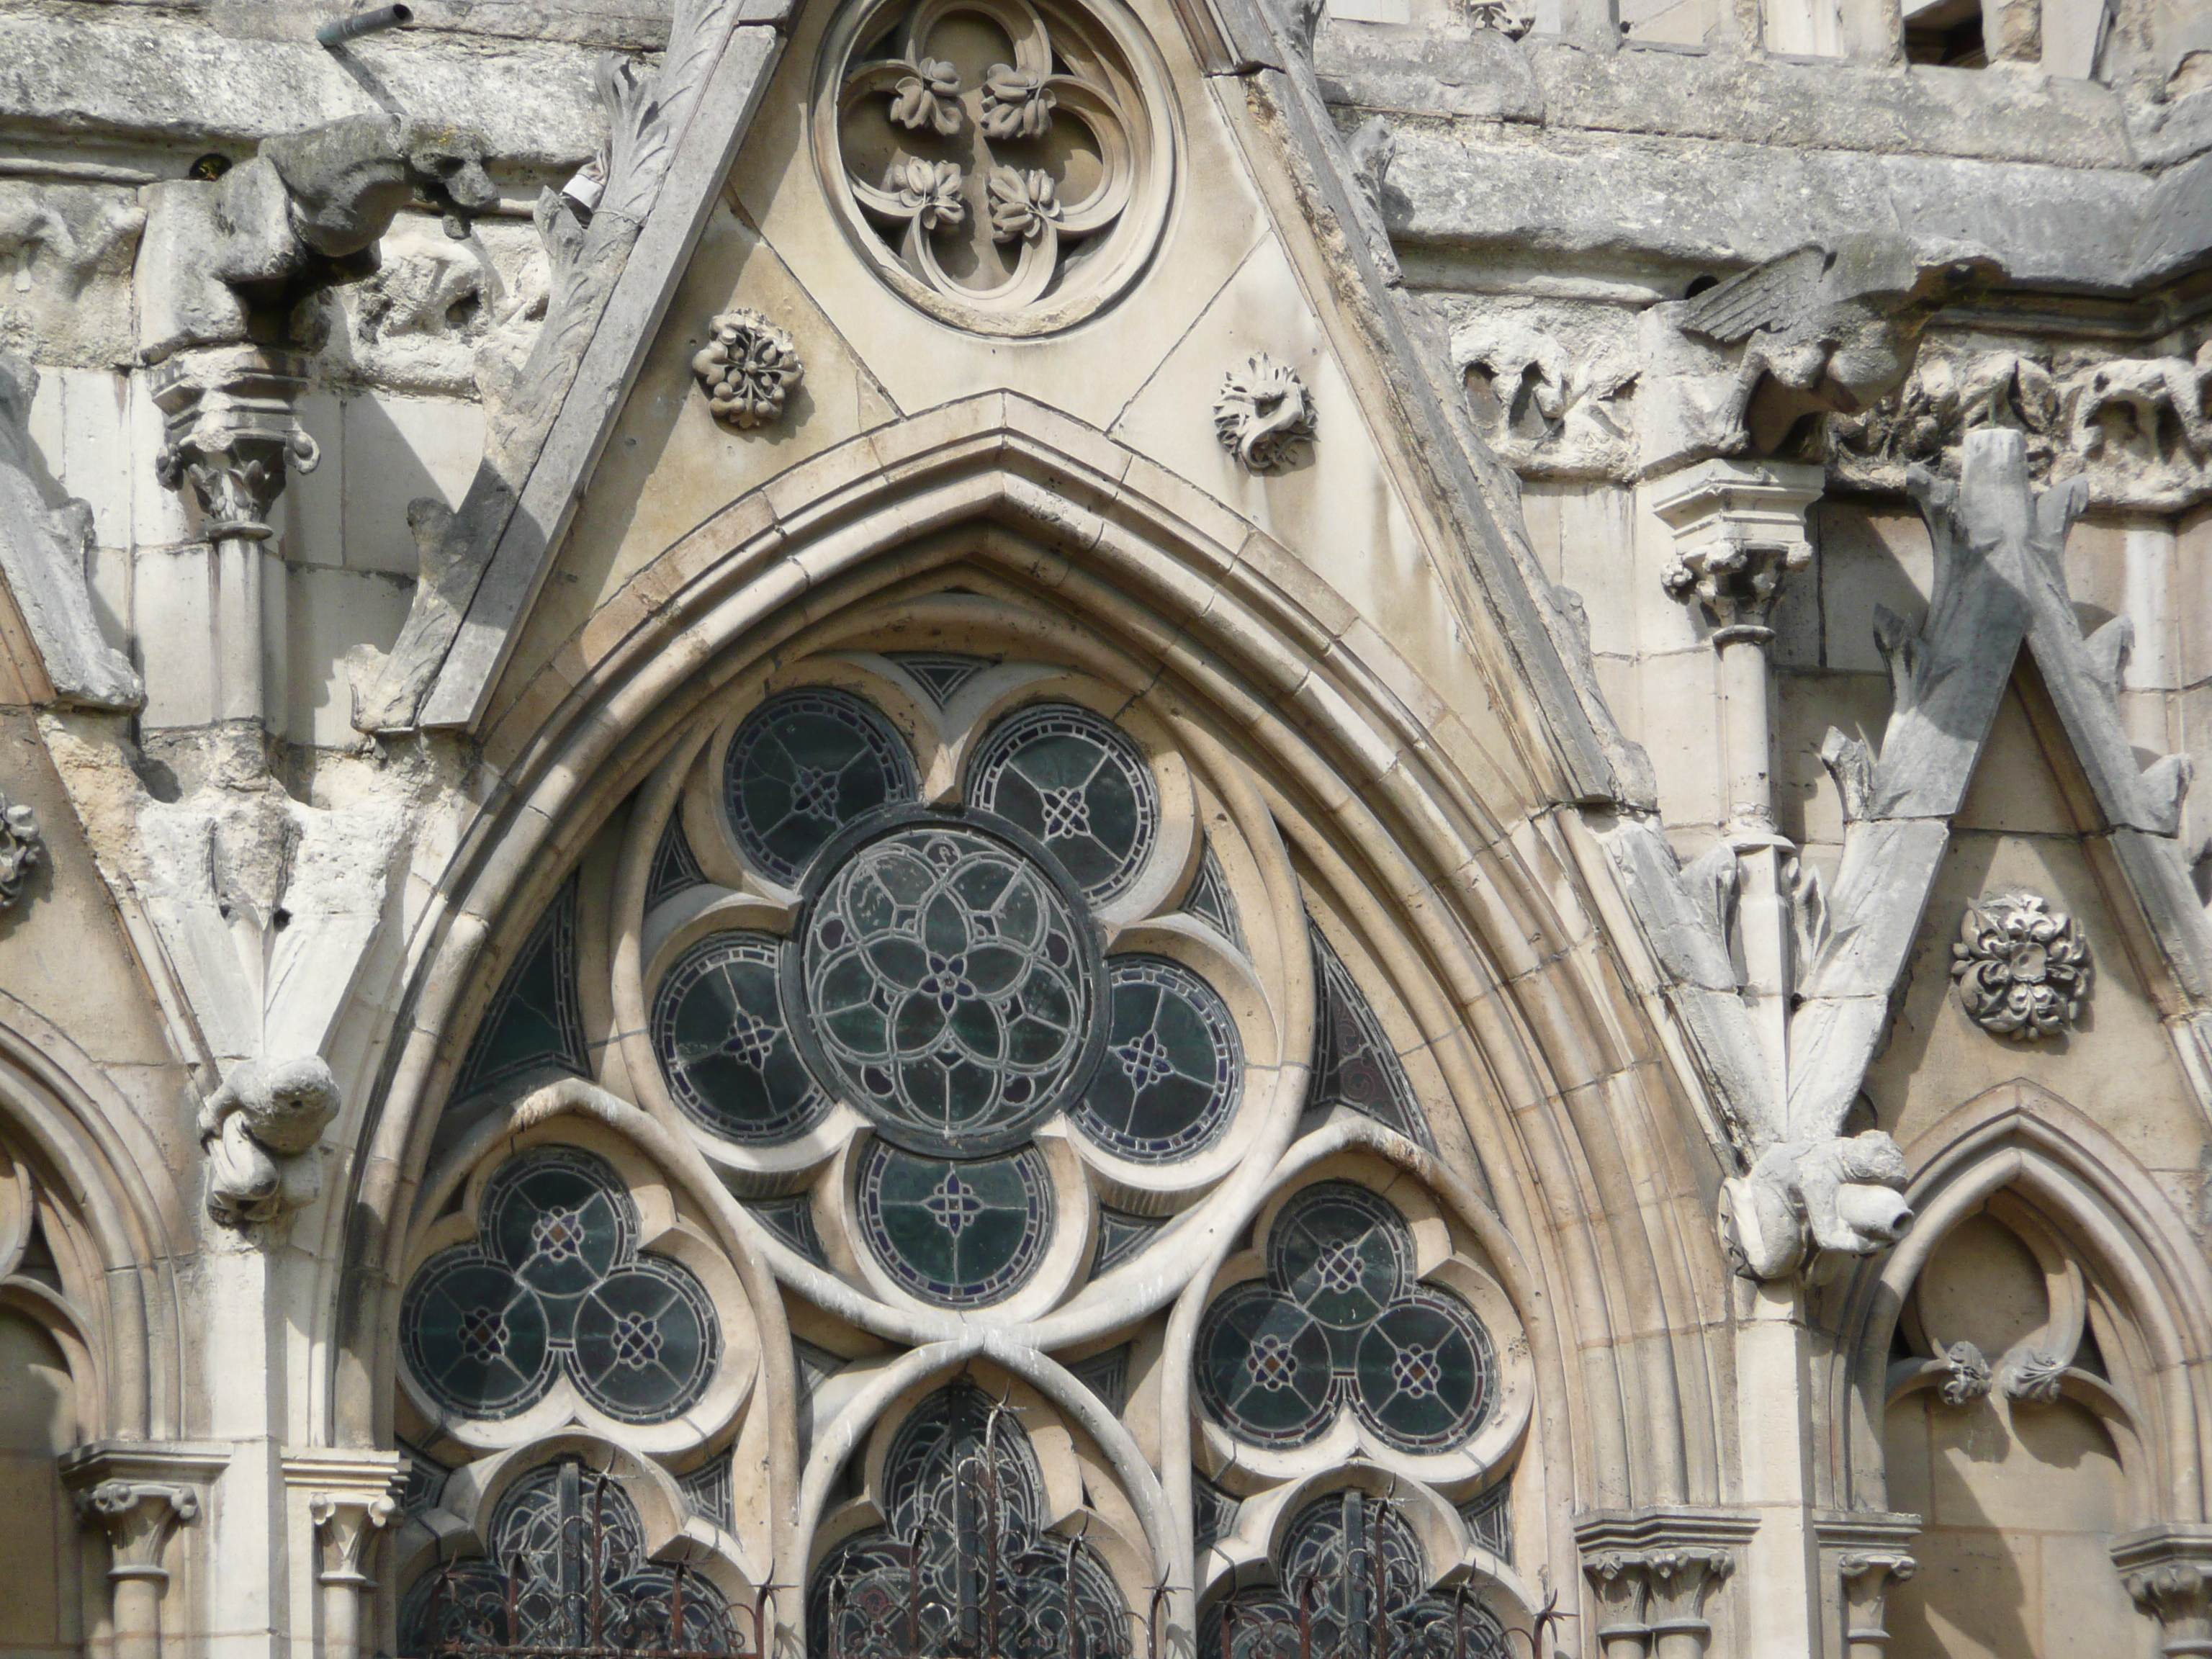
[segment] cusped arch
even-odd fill
[[[2017,1194],[2120,1300],[2144,1348],[2143,1397],[2128,1402],[2090,1381],[2080,1389],[2081,1403],[2106,1422],[2136,1493],[2136,1523],[2204,1519],[2203,1453],[2212,1425],[2212,1394],[2204,1385],[2212,1352],[2212,1269],[2158,1182],[2112,1134],[2058,1096],[2018,1079],[1962,1103],[1906,1149],[1915,1172],[1908,1194],[1917,1219],[1905,1240],[1886,1256],[1860,1267],[1845,1292],[1834,1386],[1850,1410],[1832,1414],[1831,1452],[1838,1486],[1857,1507],[1883,1508],[1885,1491],[1881,1434],[1890,1345],[1906,1297],[1924,1266],[1956,1224],[2001,1193]]]

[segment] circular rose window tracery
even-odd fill
[[[1118,295],[1143,267],[1158,240],[1172,184],[1174,146],[1162,75],[1138,24],[1117,6],[1041,5],[1021,0],[893,0],[850,9],[829,31],[816,113],[817,163],[856,247],[896,290],[939,318],[988,333],[1039,333],[1066,326]]]

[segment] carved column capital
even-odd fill
[[[286,483],[288,466],[302,473],[313,471],[319,460],[319,447],[297,420],[297,399],[307,386],[305,361],[290,353],[242,346],[180,353],[155,366],[149,376],[150,394],[165,416],[165,445],[155,462],[158,477],[166,487],[179,490],[189,484],[204,519],[208,539],[264,540],[272,533],[266,520]]]
[[[169,1574],[159,1563],[168,1540],[177,1526],[198,1518],[200,1509],[198,1495],[187,1486],[109,1479],[76,1494],[79,1518],[107,1532],[113,1558],[108,1576],[112,1580],[139,1578],[165,1583]]]
[[[1730,1511],[1682,1508],[1593,1514],[1577,1522],[1584,1574],[1596,1602],[1595,1634],[1606,1659],[1695,1659],[1705,1653],[1714,1632],[1707,1614],[1710,1595],[1734,1571],[1737,1550],[1756,1528],[1756,1520]]]
[[[2140,1609],[2160,1623],[2161,1638],[2159,1652],[2167,1659],[2204,1659],[2212,1655],[2212,1525],[2170,1522],[2124,1536],[2114,1542],[2111,1552],[2124,1585]]]
[[[1881,1659],[1890,1637],[1886,1626],[1886,1599],[1889,1585],[1911,1578],[1918,1569],[1915,1558],[1895,1549],[1846,1553],[1837,1562],[1842,1586],[1846,1659]]]
[[[398,1519],[400,1509],[393,1493],[404,1480],[404,1464],[397,1453],[320,1451],[289,1455],[283,1464],[287,1486],[307,1493],[307,1513],[319,1540],[319,1583],[365,1591],[374,1587],[369,1569],[375,1545]]]
[[[1700,602],[1716,623],[1713,642],[1717,648],[1744,639],[1764,644],[1771,636],[1768,623],[1784,574],[1808,566],[1812,554],[1806,532],[1806,512],[1821,493],[1825,476],[1817,465],[1711,460],[1669,477],[1651,487],[1649,504],[1674,536],[1674,553],[1662,574],[1662,585],[1674,598]]]

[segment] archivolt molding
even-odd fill
[[[1365,1146],[1449,1197],[1519,1313],[1542,1395],[1543,1478],[1573,1486],[1605,1471],[1663,1503],[1718,1475],[1684,1428],[1671,1357],[1646,1356],[1634,1378],[1563,1363],[1562,1353],[1610,1346],[1620,1314],[1706,1297],[1718,1269],[1663,1258],[1637,1170],[1673,1170],[1686,1154],[1639,1097],[1660,1082],[1585,921],[1565,909],[1583,901],[1553,825],[1522,820],[1524,796],[1384,642],[1290,556],[1240,520],[1063,417],[993,395],[875,435],[866,456],[816,458],[784,484],[736,504],[641,572],[501,718],[486,752],[502,780],[417,937],[407,1039],[396,1053],[358,1195],[352,1273],[380,1310],[337,1345],[363,1357],[388,1352],[403,1251],[378,1235],[425,1156],[461,1044],[542,906],[625,799],[634,836],[615,859],[615,909],[643,904],[645,822],[693,821],[701,745],[810,661],[834,684],[885,645],[884,614],[936,603],[948,584],[1000,617],[1009,655],[1025,639],[1133,721],[1155,720],[1188,758],[1200,799],[1239,830],[1224,849],[1286,833],[1321,890],[1340,896],[1423,1036],[1437,1080],[1498,1181],[1498,1216],[1420,1149],[1366,1120],[1327,1121],[1297,1146],[1248,1160],[1175,1241],[1178,1272],[1114,1274],[1019,1336],[1039,1348],[1085,1341],[1182,1296],[1170,1317],[1159,1478],[1170,1517],[1189,1503],[1188,1355],[1207,1280],[1265,1194],[1320,1149]],[[706,1200],[758,1311],[775,1300],[769,1273],[842,1318],[866,1300],[776,1243],[740,1203],[714,1195],[717,1177],[623,1040],[597,1059],[603,1085],[562,1084],[541,1092],[564,1108],[621,1120]],[[952,1343],[1011,1365],[1015,1345],[940,1315],[870,1301],[863,1328],[954,1364]],[[608,920],[605,949],[639,994],[700,917],[659,910],[629,940]],[[1301,884],[1253,860],[1255,951],[1304,939]],[[1303,1054],[1311,996],[1285,999],[1266,1041]],[[1606,1220],[1539,1223],[1522,1170],[1532,1169],[1570,1211]],[[796,1469],[770,1474],[782,1531],[812,1502]],[[478,1152],[544,1107],[529,1102],[466,1133]],[[925,779],[957,775],[961,738],[922,744]],[[410,1207],[435,1215],[453,1188],[455,1147]],[[1621,1422],[1644,1415],[1654,1455],[1632,1466]],[[1205,941],[1130,917],[1161,950]],[[373,1357],[337,1379],[341,1390],[391,1372]],[[1219,724],[1237,727],[1249,767],[1230,764]],[[777,895],[754,888],[738,904],[771,914]],[[1571,1560],[1564,1520],[1548,1553]],[[963,693],[985,704],[1002,693],[979,682]],[[762,1334],[771,1368],[789,1348]],[[1589,1386],[1619,1391],[1583,1406]]]
[[[1839,1290],[1840,1344],[1831,1386],[1850,1410],[1830,1413],[1836,1480],[1852,1503],[1881,1508],[1881,1419],[1892,1334],[1913,1282],[1949,1231],[1986,1205],[2019,1202],[2007,1219],[2057,1280],[2045,1329],[2023,1343],[2057,1389],[2106,1420],[2142,1510],[2138,1523],[2205,1519],[2204,1449],[2212,1432],[2212,1401],[2198,1382],[2212,1356],[2212,1271],[2158,1182],[2105,1131],[2063,1101],[2025,1081],[2014,1081],[1966,1103],[1906,1150],[1916,1173],[1907,1194],[1919,1217],[1904,1242]],[[2109,1296],[2114,1304],[2106,1358],[2119,1373],[2110,1382],[2079,1369],[2056,1370],[2077,1346],[2086,1310]],[[2087,1283],[2057,1248],[2058,1239],[2087,1267]],[[2038,1379],[2002,1376],[1998,1384],[2027,1392]]]

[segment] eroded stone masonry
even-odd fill
[[[2190,782],[2212,750],[2212,9],[2198,0],[19,0],[0,10],[0,1659],[2173,1659],[2212,1648],[2212,817]]]

